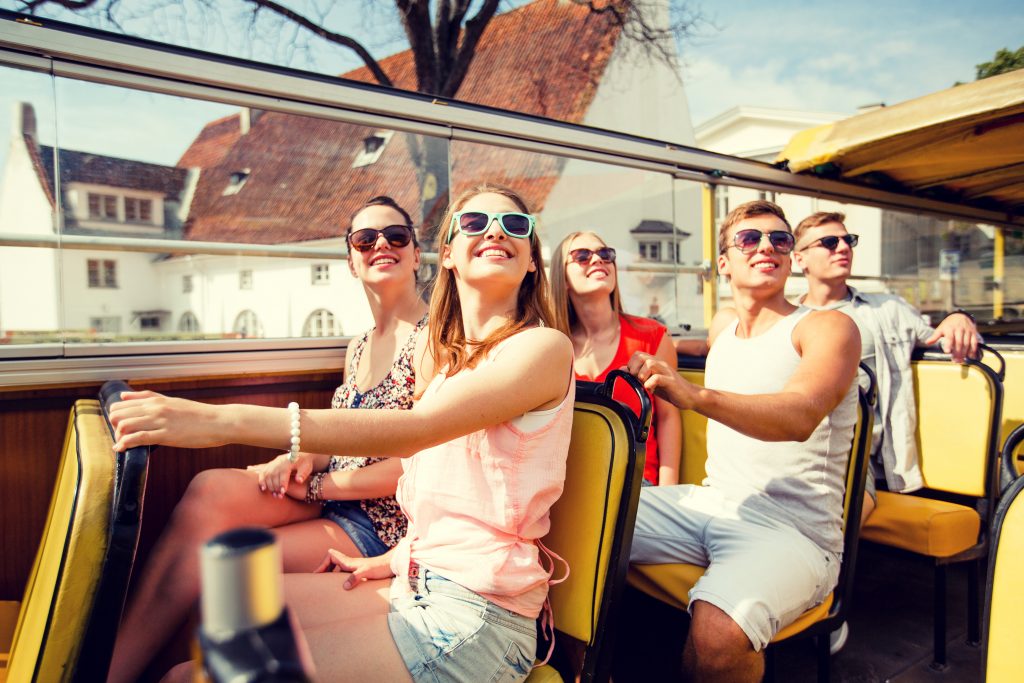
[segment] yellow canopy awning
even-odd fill
[[[956,201],[1017,214],[1024,212],[1024,68],[845,119],[799,132],[790,141],[775,161],[785,162],[793,173],[807,172],[872,184],[890,184]]]

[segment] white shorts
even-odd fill
[[[680,485],[679,486],[642,488],[631,552],[631,564],[685,563],[709,567],[688,594],[690,609],[696,600],[703,600],[721,609],[742,628],[756,651],[763,649],[779,630],[793,621],[808,609],[822,602],[837,583],[840,566],[840,555],[821,548],[794,528],[725,498],[719,491],[704,486]]]

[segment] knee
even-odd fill
[[[695,663],[698,669],[708,674],[731,671],[752,657],[760,657],[759,653],[755,652],[750,639],[740,626],[727,614],[719,608],[704,601],[695,601],[689,635],[695,656]]]
[[[233,494],[239,483],[235,471],[222,469],[202,470],[194,476],[174,511],[175,522],[190,527],[205,527],[216,524],[217,520],[236,506]]]

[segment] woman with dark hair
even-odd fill
[[[644,351],[676,367],[676,351],[665,327],[653,320],[623,313],[617,280],[616,253],[594,232],[572,232],[553,251],[551,265],[552,294],[558,328],[572,338],[575,353],[574,366],[577,380],[602,382],[610,371],[625,366],[635,351]],[[644,482],[649,485],[678,485],[682,432],[680,412],[670,403],[651,394],[654,413],[647,443]],[[631,391],[624,391],[621,396],[616,392],[615,397],[639,410],[639,404]]]
[[[198,597],[198,547],[213,535],[244,524],[271,527],[282,549],[285,572],[312,572],[331,547],[353,556],[382,555],[404,536],[407,522],[394,497],[401,467],[397,460],[362,456],[352,457],[289,451],[267,463],[244,470],[214,469],[200,472],[190,484],[144,569],[117,638],[109,681],[133,681],[184,620]],[[390,197],[376,196],[355,211],[346,234],[349,270],[362,284],[376,325],[347,347],[345,381],[335,392],[331,408],[410,409],[416,380],[412,354],[426,323],[426,309],[415,283],[420,253],[410,215]],[[316,501],[306,498],[311,486],[317,493]]]

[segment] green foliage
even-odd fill
[[[986,62],[976,65],[976,80],[980,80],[986,78],[1019,69],[1024,68],[1024,45],[1015,51],[1011,51],[1007,48],[1003,48],[997,51],[992,61]]]

